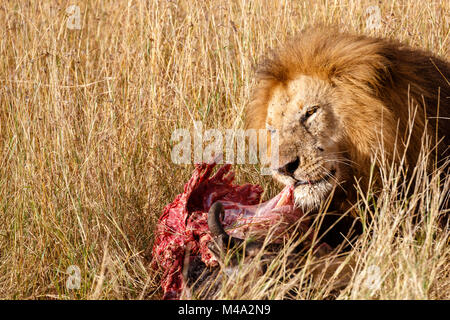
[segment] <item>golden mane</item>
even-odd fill
[[[272,51],[260,65],[257,71],[257,83],[251,102],[246,109],[246,126],[253,128],[264,128],[267,114],[267,103],[275,86],[292,80],[301,75],[316,77],[326,81],[336,88],[340,97],[336,102],[336,113],[345,131],[346,145],[351,157],[359,166],[355,173],[363,175],[367,172],[374,146],[380,141],[379,136],[381,123],[384,148],[389,157],[393,155],[394,145],[399,155],[403,154],[408,136],[407,131],[411,130],[407,155],[407,162],[413,164],[419,155],[423,133],[426,129],[432,138],[436,138],[436,131],[439,142],[437,157],[441,160],[448,156],[450,141],[450,69],[449,63],[423,50],[411,48],[396,41],[357,35],[346,34],[323,29],[305,31],[289,41],[279,50]],[[414,124],[409,130],[408,124],[415,109]]]

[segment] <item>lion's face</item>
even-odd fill
[[[334,88],[329,84],[319,79],[302,75],[284,85],[280,84],[273,89],[267,107],[266,127],[270,130],[276,130],[279,136],[279,159],[278,164],[272,163],[273,175],[275,179],[286,185],[295,185],[294,193],[297,205],[306,208],[317,208],[322,201],[326,199],[334,187],[338,186],[346,177],[345,167],[343,167],[343,151],[339,144],[342,141],[340,123],[333,109],[334,101]]]
[[[273,177],[282,183],[295,186],[295,196],[297,204],[305,209],[316,209],[333,192],[333,207],[345,210],[357,197],[357,189],[366,190],[369,186],[380,189],[377,164],[414,167],[418,160],[425,140],[433,144],[441,141],[435,151],[435,158],[443,162],[448,158],[449,135],[450,99],[442,99],[450,94],[450,87],[447,82],[450,66],[447,62],[423,52],[389,40],[337,33],[315,28],[301,33],[278,49],[272,50],[259,66],[256,75],[257,82],[250,102],[246,109],[246,124],[248,128],[262,129],[265,125],[271,130],[277,130],[279,138],[278,149],[279,161],[272,160]]]

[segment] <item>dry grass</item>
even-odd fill
[[[450,22],[449,1],[283,1],[74,1],[81,8],[81,30],[71,30],[66,27],[68,1],[50,1],[3,1],[0,7],[0,214],[0,297],[17,299],[58,298],[88,299],[159,298],[157,274],[147,268],[155,223],[165,204],[172,201],[190,175],[193,166],[174,165],[170,159],[172,130],[179,127],[191,128],[194,120],[201,120],[207,128],[240,128],[243,107],[248,103],[254,65],[267,50],[308,25],[336,25],[342,30],[395,38],[411,45],[428,49],[449,60]],[[396,196],[397,187],[386,169],[386,187],[375,208],[361,201],[361,216],[372,214],[378,217],[367,228],[351,255],[358,265],[350,284],[337,298],[450,299],[449,233],[437,229],[438,202],[442,197],[438,184],[448,186],[449,182],[423,176],[418,167],[416,191],[412,199],[400,200]],[[330,294],[331,283],[310,284],[304,272],[281,284],[285,273],[282,263],[275,262],[274,272],[251,282],[242,281],[222,295],[228,298],[284,298],[288,289],[297,288],[297,298],[320,299]],[[267,177],[260,177],[256,166],[236,166],[238,181],[262,184],[270,197],[280,189]],[[381,28],[373,31],[366,30],[366,7],[378,3],[383,18]],[[68,290],[66,268],[76,264],[81,270],[81,286],[79,290]],[[383,280],[376,290],[370,290],[363,279],[376,265]],[[411,222],[411,202],[416,202],[422,217],[418,226]]]

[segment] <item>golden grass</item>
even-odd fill
[[[192,128],[193,120],[202,120],[206,128],[240,128],[243,107],[248,103],[254,66],[265,52],[305,27],[313,25],[333,25],[342,30],[394,38],[414,46],[428,49],[449,60],[450,1],[442,1],[263,1],[78,1],[55,1],[3,1],[0,7],[0,201],[0,297],[18,299],[55,298],[89,299],[160,298],[158,275],[148,268],[154,225],[164,206],[180,192],[194,167],[175,165],[170,160],[172,130],[181,127]],[[394,201],[397,187],[387,173],[386,188],[376,207],[378,219],[369,225],[351,255],[358,263],[350,285],[338,294],[338,298],[450,299],[449,232],[437,229],[437,201],[442,197],[437,180],[418,175],[418,189],[412,201],[417,201],[423,218],[417,227],[412,224],[405,201]],[[331,284],[310,284],[304,272],[283,284],[284,271],[280,263],[278,272],[252,281],[240,281],[240,285],[222,293],[224,298],[284,298],[290,288],[297,287],[297,298],[319,299],[329,296]],[[260,183],[271,197],[280,189],[267,177],[259,176],[256,165],[235,166],[238,182]],[[366,8],[378,3],[383,19],[379,30],[366,30]],[[77,4],[81,13],[81,30],[67,29],[67,6]],[[81,274],[80,290],[68,290],[66,269],[71,265],[79,266]],[[374,264],[384,280],[376,290],[369,290],[363,279]],[[370,207],[362,202],[361,215],[370,214]]]

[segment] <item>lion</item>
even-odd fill
[[[289,41],[280,49],[272,51],[256,71],[256,83],[251,101],[245,111],[246,128],[266,129],[279,133],[279,157],[277,166],[273,168],[273,178],[285,185],[293,185],[296,204],[306,210],[318,210],[322,203],[332,196],[331,207],[341,212],[348,210],[356,200],[357,191],[355,187],[356,182],[364,189],[369,187],[372,159],[383,152],[389,163],[399,163],[404,153],[406,166],[414,166],[418,161],[424,134],[428,136],[434,145],[435,165],[442,165],[448,160],[450,139],[450,63],[424,50],[412,48],[397,41],[319,29],[304,32]],[[329,242],[337,241],[331,232]]]
[[[351,231],[358,235],[362,232],[356,217],[342,218],[343,214],[353,207],[357,193],[356,184],[368,189],[374,171],[372,167],[374,158],[382,154],[388,163],[406,162],[405,166],[414,166],[420,158],[423,137],[427,135],[434,146],[432,158],[437,160],[429,169],[444,168],[449,155],[450,133],[450,64],[426,51],[411,48],[395,41],[365,36],[360,36],[320,29],[305,32],[289,41],[280,49],[272,52],[260,65],[257,71],[257,83],[245,115],[247,128],[260,129],[266,128],[279,135],[278,162],[272,163],[273,177],[282,184],[294,186],[295,204],[307,212],[317,213],[325,201],[332,200],[327,209],[326,219],[319,231],[324,231],[320,241],[335,248],[348,238]],[[223,277],[233,277],[262,252],[252,276],[261,276],[285,244],[268,244],[250,239],[236,239],[228,235],[222,226],[219,217],[225,212],[220,202],[216,202],[208,212],[208,226],[213,238],[209,248],[224,269],[208,269],[202,262],[190,264],[186,276],[187,285],[201,298],[214,298],[222,288]],[[315,281],[329,281],[337,271],[340,277],[333,284],[334,290],[341,290],[350,281],[355,261],[343,255],[336,255],[327,249],[314,251],[314,257],[309,267]],[[298,263],[300,255],[304,254],[301,246],[289,252],[285,267],[302,268]],[[332,225],[334,232],[326,232]],[[338,212],[333,217],[329,212]]]

